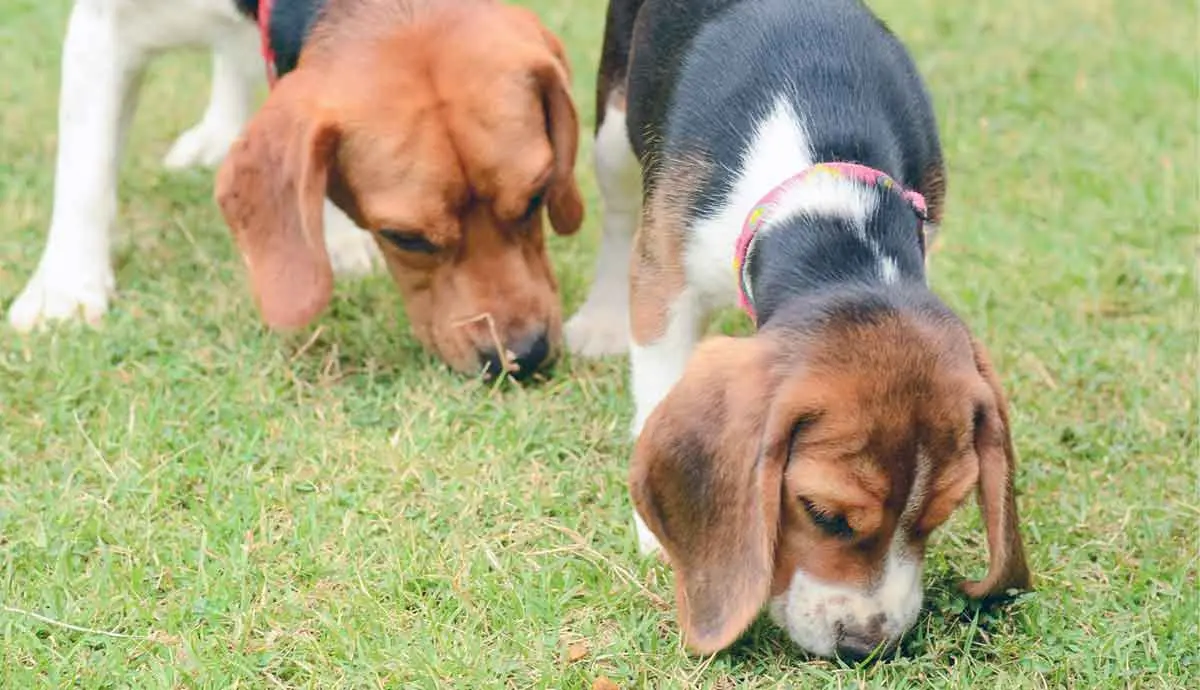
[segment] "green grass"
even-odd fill
[[[1015,0],[1009,3],[879,0],[872,4],[910,45],[936,99],[950,168],[950,212],[934,262],[933,284],[988,343],[1013,400],[1024,530],[1039,588],[1004,610],[979,612],[953,590],[956,580],[985,566],[977,510],[964,510],[932,541],[926,610],[896,659],[862,668],[803,658],[769,625],[761,622],[729,652],[703,660],[683,653],[672,613],[670,570],[636,557],[625,484],[630,408],[623,361],[566,361],[546,386],[496,388],[452,374],[421,351],[406,327],[395,293],[385,275],[340,285],[332,307],[309,333],[273,336],[259,323],[229,237],[211,201],[211,173],[167,174],[157,163],[169,143],[203,109],[208,67],[203,53],[169,55],[151,68],[122,175],[117,274],[120,296],[101,329],[67,328],[27,337],[0,333],[0,688],[585,687],[602,675],[627,688],[916,687],[1196,688],[1200,674],[1197,585],[1198,524],[1196,371],[1197,63],[1195,6],[1180,0]],[[68,2],[0,0],[0,298],[6,307],[34,268],[49,220],[59,48]],[[536,0],[535,5],[571,48],[580,111],[590,116],[603,13],[601,0]],[[580,163],[591,214],[581,237],[551,240],[568,312],[583,300],[599,230],[589,148]],[[588,654],[569,663],[567,648],[581,641]]]

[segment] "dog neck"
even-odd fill
[[[749,212],[746,227],[738,243],[736,268],[742,305],[761,329],[781,306],[790,301],[841,288],[891,290],[903,285],[925,287],[925,246],[922,221],[923,204],[914,200],[913,194],[891,184],[871,184],[864,179],[845,175],[810,179],[799,184],[781,185],[764,210],[761,203]]]

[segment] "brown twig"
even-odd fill
[[[289,359],[290,362],[294,362],[301,357],[312,347],[324,330],[324,325],[317,327],[306,341]]]
[[[501,364],[502,372],[515,372],[519,370],[519,366],[512,362],[513,354],[507,350],[499,337],[494,320],[490,312],[484,312],[474,316],[456,321],[451,324],[454,328],[461,328],[480,321],[486,321],[489,332]]]

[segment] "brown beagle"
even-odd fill
[[[582,202],[573,174],[579,126],[568,90],[568,67],[561,43],[527,10],[484,0],[277,0],[273,3],[240,2],[244,10],[258,15],[273,72],[280,75],[265,104],[230,151],[218,173],[216,197],[248,267],[257,302],[268,325],[283,328],[304,326],[327,305],[332,291],[332,270],[322,237],[322,205],[326,195],[378,242],[418,339],[457,371],[527,375],[552,359],[561,339],[561,316],[555,276],[547,256],[541,216],[544,205],[556,232],[573,234],[582,223]]]
[[[988,598],[1030,586],[1013,491],[1015,462],[1005,397],[983,347],[926,285],[926,223],[940,220],[944,196],[943,169],[936,124],[927,93],[906,50],[859,0],[611,0],[601,67],[596,157],[606,210],[604,246],[632,251],[631,263],[602,254],[594,293],[569,328],[572,346],[586,352],[629,328],[636,443],[629,481],[643,550],[662,548],[675,573],[679,619],[689,647],[708,654],[732,644],[764,606],[796,644],[814,654],[862,657],[894,645],[915,622],[922,600],[922,562],[929,536],[977,486],[990,554],[987,575],[963,586],[971,597]],[[739,299],[758,326],[752,337],[698,341],[708,314]],[[605,285],[630,285],[628,325],[604,317]]]

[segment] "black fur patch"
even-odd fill
[[[323,10],[327,0],[277,0],[272,8],[272,14],[269,27],[269,36],[275,55],[276,68],[280,76],[294,69],[298,61],[304,43]]]
[[[276,0],[271,8],[271,16],[269,22],[269,40],[275,56],[275,65],[278,75],[282,76],[295,68],[305,41],[328,0]],[[238,10],[257,21],[260,0],[235,0]]]
[[[259,0],[235,0],[235,5],[240,12],[253,19],[257,19]]]

